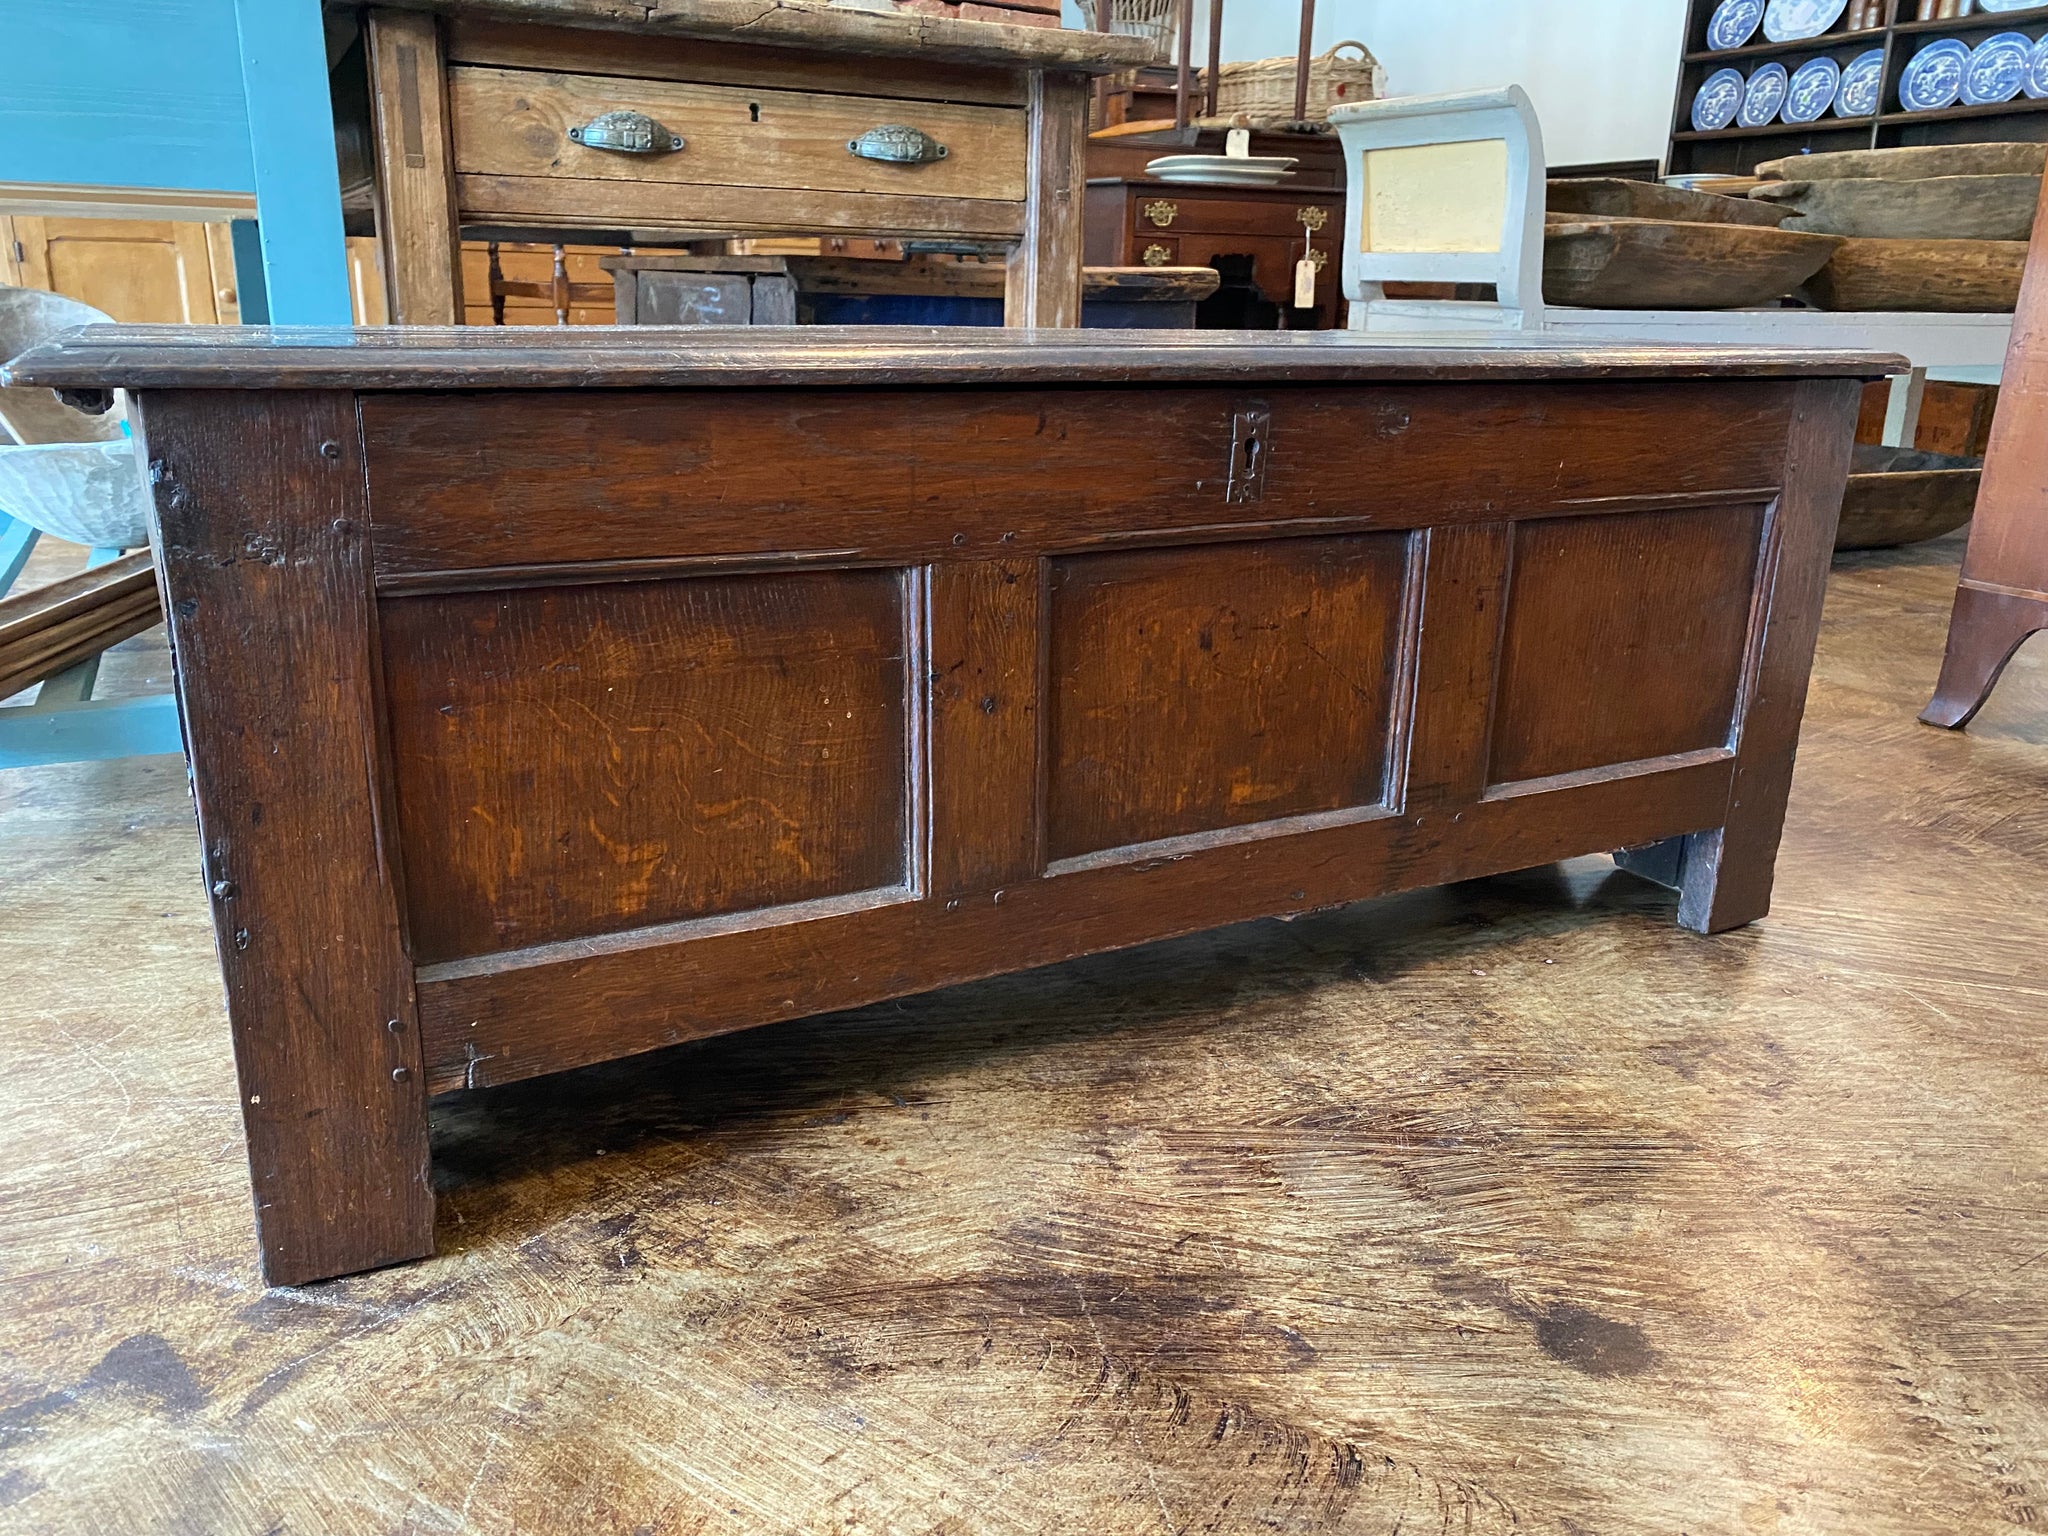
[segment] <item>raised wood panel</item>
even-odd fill
[[[627,583],[388,600],[382,606],[383,652],[414,956],[428,962],[899,885],[906,881],[909,812],[905,608],[901,573],[875,569]]]
[[[1047,850],[1053,860],[1285,818],[1377,806],[1385,798],[1408,538],[1397,533],[1087,555],[1052,562],[1049,583]]]
[[[1746,506],[1538,520],[1516,526],[1491,737],[1489,781],[1501,784],[1728,746],[1745,662],[1765,508]]]
[[[1483,802],[1452,814],[1362,820],[1290,836],[1260,838],[1182,856],[1117,863],[1005,886],[991,898],[912,902],[820,915],[812,922],[735,928],[681,944],[609,947],[589,953],[535,952],[492,964],[429,969],[419,979],[432,1091],[511,1081],[694,1038],[839,1008],[1249,919],[1291,914],[1452,880],[1525,868],[1616,844],[1627,846],[1713,825],[1727,813],[1731,763],[1687,764],[1648,779],[1579,784],[1532,799]]]
[[[926,579],[929,645],[931,797],[930,891],[942,899],[1035,876],[1043,865],[1040,843],[1043,601],[1042,565],[1035,558],[948,563],[929,568]]]
[[[457,67],[447,77],[456,170],[465,175],[567,178],[616,182],[763,187],[1017,201],[1025,196],[1025,114],[1017,109],[532,71]],[[647,113],[687,142],[680,152],[629,154],[587,147],[569,139],[569,130],[615,109]],[[946,158],[918,166],[883,163],[853,155],[847,145],[869,129],[891,122],[916,126],[947,147]]]
[[[1778,483],[1792,385],[1658,382],[1538,385],[1452,384],[1147,390],[1143,433],[1125,427],[1133,396],[1120,390],[728,391],[714,397],[687,392],[587,391],[432,397],[369,394],[361,404],[380,574],[468,571],[540,561],[641,560],[703,555],[844,550],[870,560],[1009,557],[1020,551],[1236,535],[1274,524],[1393,529],[1526,516],[1654,499],[1767,490]],[[1263,497],[1226,503],[1235,411],[1256,404],[1271,411]]]
[[[18,216],[12,220],[20,283],[78,299],[125,323],[210,324],[239,317],[231,257],[226,238],[209,239],[209,225],[197,222]]]

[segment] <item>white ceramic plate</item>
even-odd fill
[[[1213,171],[1187,170],[1173,170],[1154,174],[1151,179],[1167,183],[1201,185],[1257,187],[1276,187],[1284,184],[1285,176],[1233,174]]]
[[[1763,28],[1766,38],[1773,42],[1799,41],[1820,35],[1834,25],[1846,8],[1847,0],[1771,0],[1764,15]]]
[[[1726,129],[1733,124],[1742,104],[1745,85],[1744,77],[1734,68],[1718,70],[1704,81],[1696,94],[1691,111],[1691,122],[1695,131],[1710,132]]]
[[[1781,114],[1786,123],[1796,125],[1810,124],[1821,118],[1833,104],[1840,85],[1842,73],[1839,65],[1831,58],[1823,56],[1808,60],[1792,73]]]
[[[1721,0],[1710,20],[1707,33],[1707,47],[1714,51],[1724,51],[1745,46],[1755,34],[1763,16],[1764,0]]]
[[[1881,102],[1884,54],[1882,49],[1872,49],[1860,55],[1844,67],[1833,108],[1836,115],[1843,118],[1859,118],[1875,115]]]
[[[1749,78],[1737,120],[1740,126],[1747,128],[1763,127],[1776,119],[1787,98],[1790,77],[1782,64],[1770,62],[1757,69]]]
[[[2000,14],[2016,12],[2041,8],[2048,0],[1979,0],[1978,9],[1986,13]]]
[[[1969,105],[2001,104],[2020,95],[2026,83],[2034,40],[2023,33],[2006,31],[1977,44],[1965,69],[1961,93],[1963,102]]]
[[[1209,171],[1277,176],[1285,174],[1298,163],[1298,159],[1283,157],[1236,157],[1224,155],[1191,155],[1162,156],[1147,163],[1147,174],[1158,175],[1168,171]]]
[[[1941,110],[1954,105],[1960,95],[1964,77],[1970,61],[1968,46],[1953,38],[1943,38],[1916,53],[1906,67],[1899,86],[1900,103],[1907,111],[1918,112]]]

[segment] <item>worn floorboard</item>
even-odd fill
[[[691,1047],[444,1103],[434,1114],[441,1257],[301,1291],[258,1282],[228,1043],[180,764],[167,758],[0,774],[0,1530],[43,1533],[1348,1532],[1989,1533],[2048,1520],[2048,642],[2035,642],[1967,735],[1915,724],[1936,673],[1959,541],[1838,566],[1772,919],[1717,941],[1679,932],[1670,896],[1594,860],[1285,924],[1275,922]]]

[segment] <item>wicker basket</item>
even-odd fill
[[[1162,59],[1171,52],[1178,34],[1175,0],[1113,0],[1111,32],[1116,35],[1130,35],[1148,38],[1154,42]],[[1090,30],[1100,30],[1099,17],[1102,0],[1077,0],[1083,26]]]
[[[1294,119],[1297,58],[1289,56],[1222,64],[1215,116],[1228,119],[1241,115],[1259,121],[1281,121]],[[1343,41],[1310,60],[1305,121],[1326,122],[1331,106],[1376,99],[1385,92],[1385,70],[1361,42]],[[1358,58],[1339,57],[1343,49],[1356,49]]]

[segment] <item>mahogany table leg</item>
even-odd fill
[[[294,1284],[431,1254],[434,1234],[422,1063],[412,967],[402,945],[392,811],[380,737],[380,685],[362,464],[352,396],[341,393],[219,391],[195,397],[157,394],[142,410],[167,617],[241,1093],[264,1274],[271,1284]]]
[[[1942,669],[1933,699],[1918,718],[1927,723],[1956,730],[1966,725],[1983,705],[2002,672],[2025,638],[2048,627],[2048,597],[1985,590],[1965,583],[1957,588]]]

